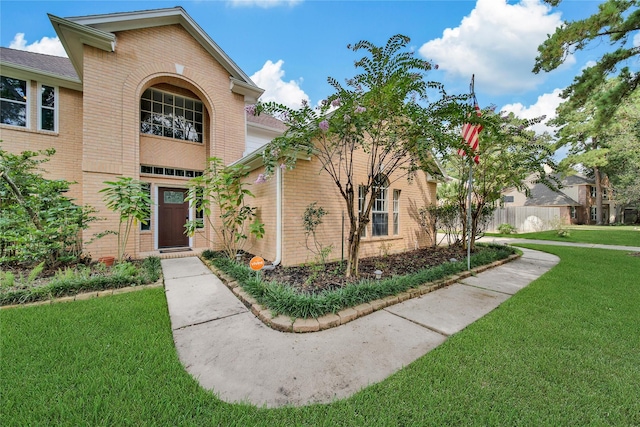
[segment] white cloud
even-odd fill
[[[640,47],[640,32],[634,36],[633,41],[633,46],[636,47]]]
[[[546,131],[553,135],[556,129],[547,125],[548,120],[555,118],[557,107],[564,101],[561,97],[562,89],[554,89],[552,93],[546,93],[539,96],[535,104],[526,107],[520,103],[508,104],[502,107],[500,111],[508,113],[512,112],[518,117],[526,119],[531,119],[545,115],[547,117],[544,121],[531,127],[537,134],[541,134]]]
[[[516,4],[508,4],[506,0],[477,0],[476,7],[468,16],[464,17],[458,27],[445,29],[441,38],[432,40],[424,44],[419,50],[420,54],[427,59],[432,60],[451,77],[469,79],[474,73],[476,82],[484,91],[495,94],[503,94],[527,91],[533,89],[546,78],[544,73],[537,75],[532,73],[538,47],[562,22],[559,13],[550,13],[551,8],[537,0],[523,0]],[[570,65],[576,61],[571,57],[564,63]]]
[[[233,6],[240,7],[246,7],[257,6],[263,8],[268,8],[275,7],[283,5],[288,6],[294,6],[300,3],[303,0],[230,0],[227,2]]]
[[[68,57],[58,37],[51,38],[47,37],[44,37],[40,40],[27,45],[27,42],[24,37],[25,33],[17,33],[9,45],[9,48],[20,50],[57,56]]]
[[[595,66],[597,63],[597,62],[593,60],[590,60],[585,63],[585,65],[581,68],[581,72],[582,71],[588,68]]]
[[[267,60],[262,69],[253,74],[251,78],[257,85],[266,90],[260,99],[264,102],[274,101],[295,109],[301,108],[302,100],[309,102],[309,97],[300,87],[301,79],[297,81],[291,80],[287,82],[283,80],[285,72],[282,68],[284,61],[279,59],[275,64],[271,60]]]

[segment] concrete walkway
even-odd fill
[[[553,267],[560,259],[550,254],[524,249],[524,256],[517,260],[461,280],[457,283],[419,297],[391,306],[337,327],[319,332],[300,334],[278,332],[266,326],[248,310],[216,276],[196,257],[162,260],[167,300],[175,344],[181,361],[189,372],[204,388],[213,390],[223,400],[229,402],[245,402],[259,406],[274,407],[315,403],[326,403],[349,396],[369,385],[381,381],[444,342],[447,338],[488,313],[521,289]]]
[[[640,246],[633,246],[611,245],[602,244],[580,243],[545,240],[539,240],[516,238],[510,238],[489,236],[485,236],[478,240],[478,242],[487,243],[503,243],[507,244],[520,243],[539,244],[543,245],[564,246],[582,247],[604,249],[629,251],[630,252],[640,252]]]

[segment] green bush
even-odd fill
[[[517,231],[516,227],[512,226],[513,225],[507,223],[503,223],[498,227],[498,231],[502,234],[517,234]]]
[[[25,151],[17,155],[0,149],[0,232],[0,265],[5,264],[34,265],[44,261],[49,266],[78,262],[82,255],[80,236],[82,231],[88,228],[90,223],[99,219],[93,215],[96,211],[93,207],[76,205],[65,194],[73,183],[62,180],[49,180],[42,177],[41,167],[56,151],[52,149],[35,152]]]
[[[205,251],[201,256],[211,261],[213,265],[238,281],[244,290],[276,315],[281,314],[297,318],[316,318],[329,313],[336,313],[342,309],[400,293],[410,289],[466,270],[466,260],[446,263],[405,276],[398,276],[376,281],[366,280],[340,288],[315,294],[299,292],[290,286],[276,282],[265,282],[256,278],[255,273],[245,266],[231,261],[220,253]],[[471,258],[471,268],[485,265],[497,260],[506,258],[517,251],[513,248],[502,245],[485,245],[477,244],[478,251]]]

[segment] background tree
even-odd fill
[[[484,226],[501,199],[502,189],[514,188],[529,195],[529,189],[525,184],[527,178],[533,174],[537,175],[537,182],[543,183],[551,188],[557,188],[558,181],[546,172],[545,165],[555,171],[556,165],[553,159],[554,148],[549,135],[537,136],[534,131],[526,129],[532,125],[541,121],[544,117],[528,120],[518,118],[511,113],[501,116],[490,108],[483,110],[481,118],[483,129],[480,135],[480,143],[478,152],[480,159],[479,164],[474,164],[472,194],[471,219],[471,250],[475,245],[475,240],[481,236]],[[440,194],[446,197],[444,203],[452,203],[457,206],[462,227],[462,236],[467,236],[468,179],[470,163],[468,157],[460,157],[455,150],[449,152],[444,160],[452,177],[457,178],[450,183],[448,191]],[[467,242],[462,238],[464,248]]]
[[[576,108],[566,101],[557,108],[557,116],[550,122],[560,128],[557,132],[557,148],[568,147],[567,157],[560,163],[563,170],[580,168],[588,175],[594,178],[596,190],[596,212],[598,225],[603,224],[603,185],[608,179],[613,191],[609,193],[609,197],[618,198],[620,203],[625,204],[633,203],[633,190],[637,175],[633,176],[639,167],[636,161],[639,153],[637,128],[640,121],[640,92],[636,92],[624,99],[609,121],[604,122],[597,120],[599,108],[598,99],[605,93],[618,84],[616,79],[611,79],[594,90],[581,107]]]
[[[539,53],[533,69],[535,73],[554,70],[562,64],[571,53],[588,47],[603,40],[608,40],[612,46],[617,46],[615,51],[604,54],[594,66],[585,68],[564,91],[562,95],[568,102],[567,108],[579,108],[617,71],[616,84],[609,87],[595,101],[597,106],[595,118],[597,122],[608,122],[622,101],[638,89],[640,82],[640,74],[636,65],[634,69],[628,65],[632,59],[640,54],[640,46],[631,45],[630,40],[640,29],[640,0],[607,0],[599,5],[597,13],[583,20],[563,23],[538,49]],[[550,5],[557,6],[562,0],[544,0]]]
[[[364,51],[365,55],[354,63],[359,73],[343,85],[333,78],[327,80],[335,91],[320,107],[314,109],[306,104],[296,110],[274,103],[258,104],[255,109],[256,114],[264,111],[283,120],[289,127],[283,136],[273,140],[263,151],[267,175],[280,163],[292,168],[299,153],[318,158],[324,171],[331,177],[344,201],[349,225],[346,276],[357,275],[361,233],[369,223],[373,204],[381,189],[380,178],[383,174],[392,181],[411,177],[420,166],[420,159],[438,139],[443,124],[441,119],[454,104],[444,99],[441,103],[426,103],[427,91],[432,88],[444,94],[440,84],[424,81],[425,73],[433,67],[429,62],[416,58],[412,52],[406,49],[410,40],[407,36],[397,35],[390,38],[385,46],[379,47],[365,40],[348,47],[355,52]],[[367,175],[361,182],[354,174],[354,165],[365,160]]]
[[[602,170],[607,164],[607,158],[608,148],[606,148],[604,133],[606,128],[605,124],[596,120],[598,109],[596,101],[597,96],[595,92],[591,97],[587,98],[582,106],[576,108],[569,102],[563,102],[556,110],[556,116],[550,123],[560,128],[556,133],[557,141],[555,148],[568,147],[568,153],[566,158],[562,160],[561,166],[565,171],[577,167],[582,167],[587,175],[593,176],[596,189],[596,224],[600,226],[603,222],[603,182],[605,178]]]

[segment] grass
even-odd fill
[[[134,426],[371,426],[452,425],[640,425],[640,366],[638,362],[640,303],[640,258],[618,251],[583,248],[527,245],[559,255],[560,264],[507,301],[503,305],[388,379],[367,388],[348,399],[329,404],[296,408],[262,409],[247,405],[224,403],[196,383],[182,367],[176,355],[163,291],[158,289],[70,303],[0,310],[0,379],[0,426],[48,425]]]
[[[628,226],[606,227],[583,227],[578,226],[569,228],[570,235],[566,237],[562,237],[558,235],[556,230],[551,230],[539,232],[512,234],[486,233],[487,236],[498,237],[503,237],[527,239],[546,240],[580,243],[602,244],[640,247],[640,227]]]

